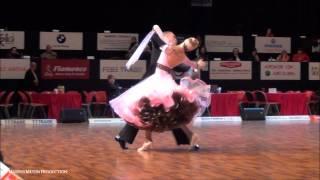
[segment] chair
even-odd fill
[[[240,110],[240,114],[243,114],[244,110],[244,108],[252,108],[257,107],[257,102],[256,102],[254,94],[250,91],[246,91],[245,94],[245,100],[240,102],[239,105]]]
[[[30,104],[27,96],[24,92],[20,91],[17,92],[20,99],[20,102],[18,104],[17,116],[21,118],[25,118]]]
[[[89,93],[90,95],[95,97],[91,103],[91,107],[93,111],[93,116],[104,116],[105,112],[106,112],[107,104],[107,95],[105,91],[94,91]]]
[[[43,118],[47,118],[46,108],[48,108],[48,105],[46,104],[36,103],[33,101],[32,94],[39,94],[36,92],[27,91],[25,94],[27,97],[29,105],[27,106],[28,108],[25,116],[28,118],[34,118],[35,112],[39,111],[40,113],[41,115],[42,113]],[[43,94],[42,92],[41,94]]]
[[[309,99],[307,103],[308,113],[310,115],[315,115],[320,114],[319,109],[320,109],[319,105],[320,107],[320,97],[316,95],[317,94],[313,91],[308,90],[308,91],[303,92],[308,96],[308,100]]]
[[[256,107],[257,105],[257,103],[255,99],[254,93],[253,93],[250,91],[246,91],[245,94],[245,100],[240,102],[240,104],[239,102],[240,108],[251,107]]]
[[[90,106],[91,108],[91,102],[92,104],[93,98],[94,98],[93,93],[91,93],[89,94],[88,92],[84,91],[82,91],[82,109],[83,107],[86,111],[90,119],[91,116],[92,118],[92,112]]]
[[[107,95],[105,91],[96,91],[95,94],[96,102],[103,103],[105,103],[107,100]]]
[[[104,111],[103,115],[105,115],[109,116],[111,113],[111,117],[114,118],[116,117],[116,114],[113,109],[110,105],[109,103],[109,99],[106,98],[105,108]]]
[[[11,117],[10,112],[10,108],[13,107],[13,104],[11,104],[12,98],[14,94],[14,91],[6,92],[4,91],[0,93],[0,109],[1,117],[5,118],[9,118]]]
[[[272,110],[273,110],[273,114],[271,115],[279,115],[280,113],[279,108],[280,104],[276,102],[269,102],[267,98],[267,94],[266,96],[265,92],[261,91],[255,91],[254,94],[256,98],[257,102],[255,103],[257,103],[257,107],[263,107],[266,115],[269,115],[269,111]]]

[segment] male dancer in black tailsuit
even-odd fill
[[[167,42],[165,42],[159,38],[158,34],[153,35],[152,40],[151,38],[152,49],[150,61],[148,68],[142,79],[144,79],[148,77],[154,73],[156,68],[157,62],[158,59],[161,53],[161,46],[168,44],[174,45],[177,43],[176,36],[171,32],[164,32],[164,36],[165,36]],[[115,140],[119,143],[121,148],[124,149],[128,149],[126,145],[126,143],[128,143],[132,144],[139,130],[135,127],[130,125],[131,124],[126,124],[115,138]],[[185,126],[181,128],[178,128],[172,130],[172,131],[178,145],[185,144],[190,144],[191,142],[192,135],[193,133]],[[179,72],[187,72],[190,68],[191,67],[184,64],[182,64],[174,68],[174,71]],[[196,144],[191,147],[192,150],[198,150],[200,145]],[[197,63],[199,67],[205,66],[204,65],[204,64],[202,60],[201,60]]]

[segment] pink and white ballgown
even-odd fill
[[[116,98],[110,101],[110,105],[117,114],[128,123],[133,125],[141,129],[150,129],[154,131],[160,131],[169,130],[181,124],[187,124],[200,112],[202,108],[199,100],[202,89],[208,89],[208,86],[204,83],[197,83],[197,85],[202,87],[190,87],[186,85],[178,85],[174,80],[170,72],[173,67],[170,67],[171,62],[181,57],[176,57],[174,50],[166,51],[166,49],[170,47],[166,46],[163,50],[157,62],[158,65],[154,74],[132,87]],[[155,118],[158,124],[154,123]],[[169,125],[162,126],[167,123]]]

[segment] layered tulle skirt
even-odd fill
[[[208,86],[200,80],[194,81],[190,79],[181,80],[181,85],[179,85],[175,82],[170,74],[165,72],[163,73],[156,73],[132,87],[116,98],[110,101],[110,105],[117,114],[128,123],[133,125],[141,129],[149,129],[155,131],[163,131],[172,129],[182,124],[188,124],[193,118],[202,113],[205,108],[209,105],[210,99],[210,87]]]

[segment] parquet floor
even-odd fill
[[[90,126],[87,124],[59,124],[55,127],[49,126],[20,125],[1,126],[1,151],[3,152],[5,161],[16,170],[64,170],[62,174],[55,173],[51,174],[26,173],[18,173],[23,179],[73,179],[77,180],[88,179],[122,179],[126,180],[137,179],[244,179],[264,179],[268,180],[279,179],[319,179],[319,122],[276,124],[267,124],[262,121],[251,121],[240,124],[218,123],[204,123],[192,128],[201,138],[201,150],[197,152],[189,152],[187,147],[177,147],[170,132],[155,134],[153,151],[141,153],[136,152],[136,148],[140,146],[143,141],[143,133],[140,132],[135,143],[130,146],[130,150],[122,151],[113,139],[123,124],[111,125]]]

